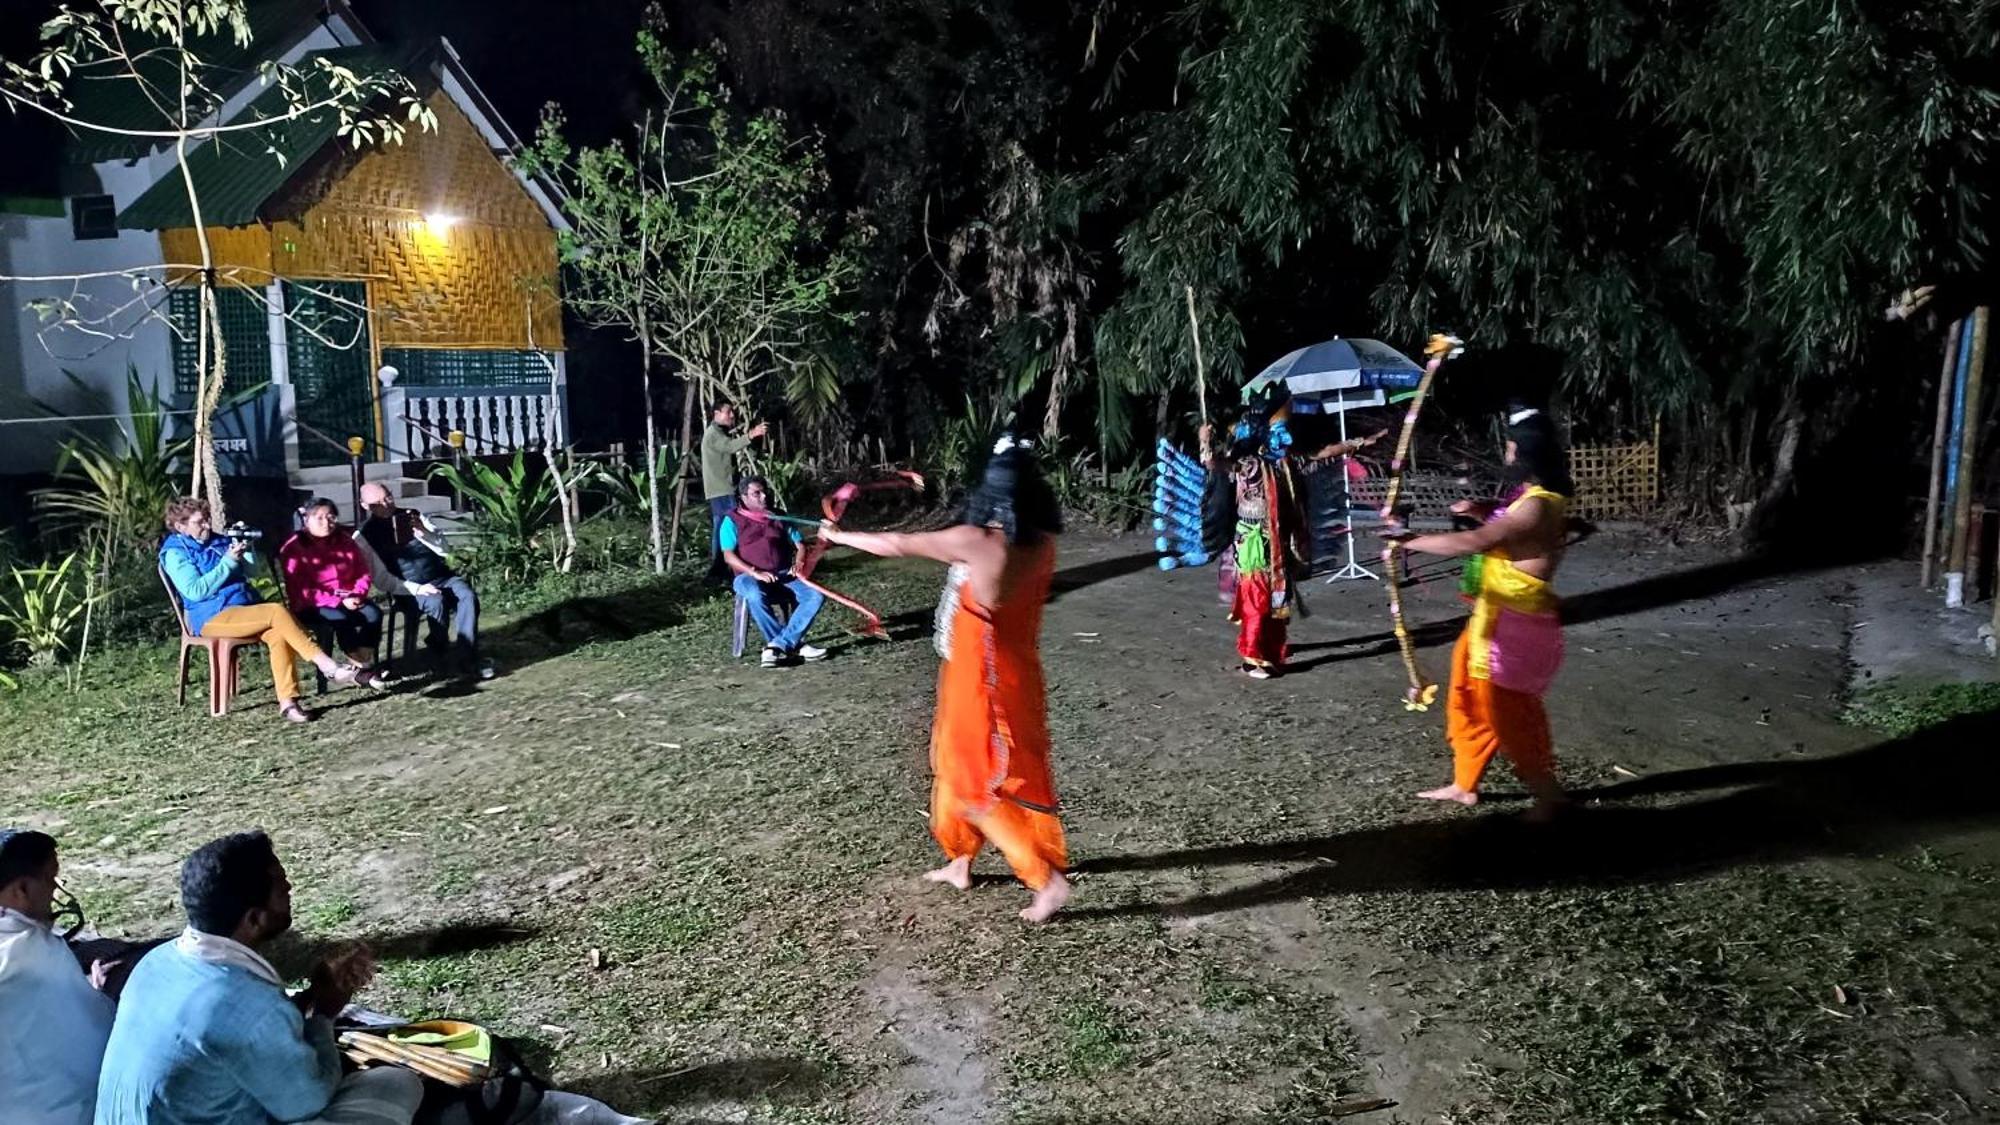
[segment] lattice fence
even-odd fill
[[[385,348],[382,357],[385,364],[396,367],[400,374],[399,382],[406,387],[544,387],[549,381],[548,368],[535,351],[501,349],[488,350]]]
[[[217,290],[217,308],[220,315],[226,351],[227,376],[224,393],[233,395],[270,383],[272,374],[267,309],[260,301],[238,287],[224,286]],[[173,323],[172,346],[175,391],[183,396],[196,394],[200,382],[199,343],[199,290],[189,285],[178,285],[169,291],[169,315]]]
[[[1660,463],[1658,442],[1654,441],[1615,445],[1578,446],[1571,450],[1571,469],[1577,493],[1571,513],[1587,520],[1642,515],[1658,504],[1660,492]]]

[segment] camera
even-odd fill
[[[260,540],[264,537],[264,532],[239,520],[219,529],[219,534],[235,542],[251,543]]]

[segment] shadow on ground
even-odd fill
[[[569,598],[482,635],[481,647],[499,663],[502,675],[548,660],[558,658],[588,644],[623,641],[679,626],[686,620],[688,608],[725,592],[701,585],[696,577],[667,577],[606,595],[582,595]]]
[[[1873,555],[1843,558],[1791,555],[1760,555],[1737,558],[1584,593],[1563,599],[1562,618],[1566,627],[1619,617],[1677,604],[1708,599],[1759,581],[1850,566],[1872,559]],[[1293,655],[1315,654],[1288,662],[1286,674],[1295,674],[1321,665],[1374,657],[1397,651],[1397,641],[1392,630],[1329,641],[1291,645]],[[1463,614],[1440,621],[1428,622],[1409,630],[1417,648],[1443,647],[1455,641],[1467,618]]]
[[[653,1071],[616,1072],[581,1077],[564,1088],[630,1111],[629,1107],[658,1107],[683,1103],[767,1101],[783,1103],[816,1100],[826,1092],[828,1078],[820,1066],[804,1059],[770,1056],[755,1056],[684,1067],[663,1068]],[[692,1120],[676,1115],[675,1121]]]
[[[1529,826],[1515,816],[1483,810],[1319,837],[1095,858],[1081,866],[1088,873],[1309,862],[1310,868],[1222,892],[1169,902],[1143,902],[1071,912],[1071,921],[1127,914],[1209,914],[1322,895],[1603,885],[1676,879],[1748,863],[1868,854],[1961,829],[1989,824],[2000,816],[2000,792],[1977,782],[2000,741],[2000,710],[1952,720],[1915,735],[1837,757],[1789,763],[1771,762],[1686,770],[1579,794],[1601,802],[1660,793],[1734,789],[1723,795],[1657,808],[1579,808],[1549,827]]]
[[[381,961],[416,960],[455,955],[516,944],[534,938],[540,931],[536,928],[511,922],[478,921],[449,923],[429,928],[373,933],[361,938]]]

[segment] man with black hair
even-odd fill
[[[0,1117],[9,1125],[91,1125],[100,1065],[115,1013],[112,1001],[101,991],[106,967],[99,962],[87,978],[65,940],[54,930],[59,863],[56,840],[40,832],[0,829]]]
[[[288,997],[277,972],[258,950],[291,928],[291,887],[267,835],[260,831],[229,835],[201,847],[184,862],[180,892],[189,927],[176,940],[149,953],[132,974],[110,1036],[97,1092],[96,1125],[271,1125],[272,1121],[332,1125],[409,1125],[422,1099],[422,1081],[408,1071],[383,1066],[344,1078],[331,1021],[373,974],[374,962],[365,949],[353,948],[314,967],[308,988]]]
[[[1552,739],[1542,698],[1563,662],[1564,646],[1554,581],[1569,536],[1567,509],[1574,492],[1564,445],[1553,422],[1543,410],[1515,402],[1507,413],[1506,475],[1511,491],[1501,500],[1456,502],[1452,512],[1481,521],[1473,531],[1413,536],[1393,527],[1384,532],[1404,550],[1447,556],[1467,556],[1461,591],[1474,608],[1455,649],[1447,710],[1447,736],[1455,758],[1452,784],[1419,793],[1420,798],[1474,805],[1479,801],[1479,782],[1496,751],[1506,757],[1536,800],[1531,819],[1548,819],[1565,800],[1554,771]]]
[[[739,436],[733,436],[730,431],[736,426],[738,416],[734,404],[723,400],[714,405],[711,412],[711,422],[704,431],[700,445],[700,461],[704,494],[711,512],[711,537],[708,579],[719,584],[728,580],[720,540],[726,516],[734,509],[736,500],[735,456],[768,431],[768,424],[760,422]]]
[[[826,650],[803,641],[824,601],[823,594],[791,574],[801,535],[775,518],[769,507],[770,487],[765,478],[752,476],[739,483],[736,508],[722,518],[719,544],[724,561],[735,574],[733,585],[767,642],[760,661],[765,669],[826,658]],[[790,597],[793,607],[787,621],[779,622],[769,603],[780,595]]]

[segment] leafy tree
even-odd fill
[[[846,253],[824,251],[828,223],[818,207],[826,178],[815,146],[793,137],[777,112],[746,113],[733,106],[712,53],[677,55],[665,45],[663,16],[655,8],[638,38],[638,49],[660,102],[642,116],[631,139],[588,148],[570,142],[561,110],[549,107],[523,167],[561,183],[575,230],[561,236],[561,254],[573,277],[569,301],[587,320],[629,332],[642,348],[641,380],[647,403],[646,441],[653,561],[661,571],[676,545],[661,542],[657,439],[651,409],[651,381],[655,363],[672,363],[685,381],[679,463],[688,463],[698,404],[724,399],[747,403],[757,382],[775,372],[792,376],[812,368],[822,354],[815,346],[828,322],[839,319],[838,301],[854,267]],[[687,488],[684,474],[678,480],[672,534],[677,538]]]

